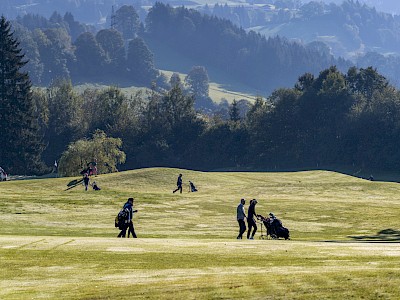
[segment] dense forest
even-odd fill
[[[10,25],[2,19],[0,24],[1,60],[9,63],[1,65],[0,104],[3,129],[1,154],[3,166],[11,172],[41,173],[46,171],[41,159],[51,166],[73,142],[87,140],[92,135],[113,137],[124,153],[119,154],[126,163],[118,169],[128,169],[153,166],[168,166],[206,170],[226,168],[249,169],[278,169],[299,167],[308,168],[322,168],[334,165],[347,165],[390,170],[399,168],[400,106],[400,92],[373,68],[359,69],[351,66],[345,74],[333,66],[322,71],[316,76],[310,73],[303,73],[292,88],[277,89],[266,99],[258,98],[245,114],[241,113],[239,104],[235,101],[227,108],[228,119],[200,113],[194,109],[194,95],[183,91],[179,78],[171,77],[171,88],[162,92],[153,90],[148,93],[140,92],[129,98],[115,86],[102,91],[89,89],[78,95],[70,80],[55,81],[47,90],[36,89],[31,93],[27,74],[16,71],[25,65],[19,44],[10,33]],[[76,166],[77,173],[86,162]]]
[[[335,59],[328,53],[315,45],[308,47],[277,37],[267,39],[253,32],[247,32],[226,20],[201,14],[197,11],[184,8],[176,8],[157,2],[150,10],[143,25],[136,11],[132,6],[123,6],[115,12],[115,28],[101,30],[96,32],[74,20],[73,14],[67,13],[63,16],[55,13],[48,19],[35,15],[26,15],[17,19],[14,23],[16,33],[30,62],[27,67],[34,85],[47,86],[54,78],[70,78],[73,83],[91,82],[121,85],[141,85],[148,86],[155,81],[161,87],[165,82],[156,69],[154,57],[165,56],[165,53],[174,53],[175,57],[184,57],[195,65],[205,66],[211,76],[216,73],[221,77],[233,79],[265,94],[272,92],[275,88],[294,84],[298,76],[306,71],[316,74],[323,69],[335,64],[341,71],[349,67],[350,63],[340,59]],[[187,66],[185,72],[193,66]]]
[[[273,37],[277,35],[306,44],[310,47],[317,45],[320,49],[332,54],[336,57],[343,57],[350,60],[359,67],[366,67],[373,65],[394,84],[400,88],[400,62],[399,58],[400,50],[400,17],[393,14],[393,10],[387,13],[380,12],[375,7],[365,5],[366,1],[336,1],[336,4],[331,1],[308,1],[308,3],[294,1],[275,1],[273,8],[265,4],[265,9],[257,9],[252,6],[233,6],[217,4],[213,6],[206,6],[197,9],[206,14],[227,19],[237,25],[264,35]]]
[[[153,80],[163,87],[163,78],[159,77],[155,69],[160,68],[172,69],[185,73],[194,65],[204,65],[211,76],[242,83],[264,95],[279,87],[293,85],[297,77],[304,72],[310,72],[316,75],[322,69],[334,64],[343,72],[353,64],[361,68],[374,67],[388,78],[393,85],[400,86],[400,60],[399,55],[400,21],[398,16],[379,12],[356,1],[345,1],[340,4],[325,4],[321,2],[310,2],[289,10],[291,1],[274,1],[275,9],[271,11],[242,6],[217,5],[200,7],[195,10],[158,3],[145,12],[139,5],[118,7],[114,13],[113,28],[109,28],[111,23],[110,17],[104,29],[78,22],[71,13],[60,14],[55,11],[48,19],[39,15],[29,14],[15,18],[14,27],[30,62],[27,66],[33,84],[47,86],[53,78],[70,78],[74,84],[81,82],[102,82],[108,84],[149,86]],[[143,40],[145,50],[136,52],[147,57],[147,64],[150,68],[146,78],[139,79],[134,77],[128,58],[129,44],[133,37]],[[98,67],[91,71],[83,62],[86,53],[98,53],[91,59]],[[351,58],[352,62],[342,60],[340,56]],[[169,26],[158,26],[166,21]],[[249,27],[255,31],[243,30]],[[272,36],[265,39],[264,34]]]
[[[300,76],[294,87],[275,90],[268,99],[258,98],[245,115],[241,114],[237,102],[233,102],[228,108],[226,120],[218,116],[205,115],[195,111],[193,97],[182,92],[178,84],[165,92],[138,93],[133,97],[127,97],[115,86],[103,91],[88,90],[78,95],[69,81],[62,81],[50,87],[47,91],[35,90],[33,97],[40,126],[40,134],[46,147],[42,157],[49,165],[58,159],[69,144],[77,140],[88,138],[97,129],[103,130],[108,136],[122,139],[122,149],[126,154],[126,163],[119,169],[128,169],[153,166],[168,166],[206,170],[225,168],[253,169],[316,168],[336,166],[351,166],[391,170],[399,168],[400,114],[400,93],[372,68],[363,69],[351,68],[344,74],[333,67],[324,70],[316,77],[309,73]]]
[[[0,75],[0,114],[3,132],[1,139],[1,165],[12,173],[44,173],[74,143],[90,139],[95,133],[100,137],[113,137],[124,153],[124,165],[118,166],[119,170],[153,166],[168,166],[206,170],[226,168],[249,169],[322,168],[334,165],[354,166],[389,170],[399,168],[398,145],[399,138],[400,92],[373,67],[360,68],[347,66],[347,62],[336,60],[320,52],[277,38],[267,39],[253,32],[248,33],[228,21],[201,14],[195,11],[157,3],[150,11],[144,24],[140,21],[133,7],[127,6],[115,13],[121,21],[114,28],[95,31],[75,21],[71,14],[61,15],[54,13],[50,19],[32,15],[19,18],[13,23],[13,29],[2,17],[0,27]],[[237,76],[262,89],[272,91],[268,98],[258,97],[255,103],[233,102],[206,112],[195,108],[196,101],[207,98],[208,69],[204,66],[217,68],[227,76]],[[161,75],[154,66],[153,54],[147,44],[164,44],[157,51],[168,48],[189,53],[197,64],[183,81],[176,73],[169,78]],[[118,81],[152,86],[149,91],[127,96],[113,82]],[[107,82],[111,85],[105,90],[87,89],[78,94],[73,85],[80,82]],[[282,88],[290,82],[286,77],[299,73],[290,87]],[[30,80],[40,82],[46,87],[32,88]],[[77,173],[85,162],[76,167]]]

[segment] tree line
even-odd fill
[[[39,118],[46,147],[42,156],[49,163],[60,157],[70,143],[88,137],[97,130],[101,130],[108,136],[121,139],[122,149],[126,155],[126,162],[121,169],[129,169],[153,166],[166,166],[207,170],[226,168],[272,169],[299,168],[322,168],[332,166],[352,166],[390,170],[399,168],[400,155],[398,151],[400,138],[400,92],[373,68],[359,69],[351,66],[346,73],[340,72],[335,66],[324,70],[317,76],[307,73],[299,77],[294,87],[277,89],[266,100],[260,97],[242,114],[243,109],[236,100],[226,108],[227,119],[218,114],[203,114],[194,109],[194,96],[187,93],[177,84],[167,91],[138,92],[129,98],[118,87],[110,87],[104,91],[87,90],[80,94],[75,92],[71,83],[67,81],[60,82],[46,91],[36,90],[33,96],[35,103],[40,103],[46,115]]]

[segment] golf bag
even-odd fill
[[[190,184],[189,191],[190,192],[197,192],[198,191],[195,186],[190,180],[189,182],[189,186]]]
[[[258,215],[257,218],[261,221],[262,221],[266,229],[266,237],[270,236],[272,239],[276,239],[283,238],[286,240],[290,239],[290,237],[289,230],[283,226],[281,221],[279,219],[275,218],[266,218],[261,215]]]
[[[128,218],[128,214],[129,214],[128,210],[123,208],[117,215],[115,219],[115,227],[119,229],[119,230],[123,230],[126,223],[126,221]]]
[[[283,238],[286,240],[290,239],[289,232],[289,230],[283,226],[281,221],[279,219],[275,218],[273,220],[272,218],[271,226],[270,231],[271,229],[271,236],[275,236],[275,238],[280,239],[278,238]]]

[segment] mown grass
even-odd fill
[[[336,173],[323,171],[281,173],[201,172],[163,168],[151,168],[99,176],[95,179],[103,190],[85,192],[82,185],[66,191],[67,184],[72,178],[14,181],[0,183],[0,299],[159,299],[263,299],[267,298],[278,299],[397,299],[400,294],[400,269],[398,262],[400,254],[398,217],[400,212],[399,191],[398,183],[372,182]],[[290,230],[292,240],[237,240],[236,207],[241,197],[258,199],[257,212],[266,215],[272,210]],[[118,230],[113,227],[114,217],[129,196],[136,197],[136,207],[139,211],[133,219],[139,239],[117,239]],[[186,185],[183,194],[172,194],[177,176],[181,171],[185,184],[191,179],[197,186],[200,192],[188,194]]]

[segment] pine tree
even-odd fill
[[[35,105],[33,101],[31,90],[31,82],[27,73],[20,72],[20,69],[27,63],[18,42],[13,36],[10,23],[3,15],[0,19],[0,122],[1,126],[0,143],[0,164],[9,172],[15,174],[24,174],[40,172],[42,167],[40,156],[43,149],[43,145],[40,141],[39,128],[35,114]]]
[[[240,121],[240,113],[237,101],[235,100],[234,99],[231,105],[229,110],[230,120],[234,122],[236,122]]]

